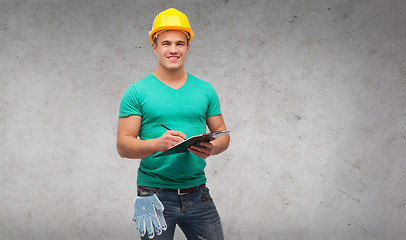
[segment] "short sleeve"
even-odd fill
[[[208,109],[206,115],[206,117],[209,117],[221,114],[221,111],[219,98],[217,93],[212,85],[210,83],[209,94],[210,92],[209,99],[209,104]]]
[[[139,101],[139,97],[135,86],[134,85],[130,85],[124,94],[121,100],[120,104],[119,113],[119,117],[126,117],[132,115],[142,115],[142,110],[141,112]]]

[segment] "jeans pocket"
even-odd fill
[[[204,187],[202,187],[200,188],[201,196],[201,201],[206,201],[213,202],[213,200],[210,195],[209,190],[205,185]]]
[[[157,192],[156,189],[147,187],[137,186],[137,196],[142,197],[144,197],[151,196]]]

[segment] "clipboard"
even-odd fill
[[[190,146],[199,144],[201,142],[209,142],[216,139],[221,137],[230,132],[231,131],[226,130],[224,131],[215,132],[211,133],[207,133],[196,136],[191,137],[183,141],[163,152],[156,154],[153,158],[169,155],[174,154],[185,152],[188,152],[188,149]]]

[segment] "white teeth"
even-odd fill
[[[169,57],[169,59],[178,59],[178,57]]]

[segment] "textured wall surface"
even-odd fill
[[[209,159],[207,168],[208,184],[222,218],[226,239],[335,239],[404,239],[406,218],[406,2],[402,0],[297,0],[150,1],[118,0],[85,1],[74,0],[0,0],[0,239],[138,239],[131,220],[138,160],[120,159],[115,148],[119,100],[128,85],[155,70],[156,62],[147,35],[156,14],[173,6],[187,14],[195,32],[185,70],[213,84],[221,98],[223,114],[232,137],[231,145],[227,152]],[[178,231],[175,239],[185,239]]]

